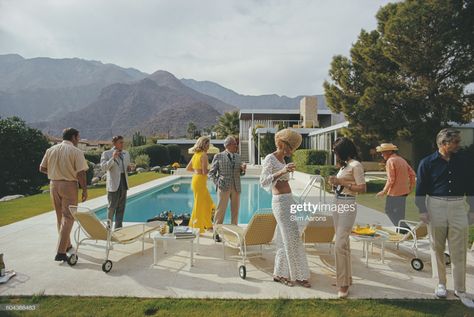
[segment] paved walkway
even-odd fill
[[[168,244],[169,254],[160,254],[159,265],[152,267],[153,253],[151,241],[147,241],[145,252],[141,254],[141,243],[115,247],[110,257],[114,264],[112,271],[106,275],[101,269],[104,253],[103,243],[90,243],[80,248],[78,265],[73,267],[53,261],[57,238],[55,213],[50,212],[0,228],[0,245],[5,257],[7,269],[14,269],[18,274],[9,282],[0,286],[0,295],[31,295],[35,294],[58,295],[163,297],[224,298],[335,298],[336,288],[331,284],[335,282],[333,255],[328,255],[326,245],[317,249],[313,246],[306,247],[311,271],[312,289],[297,287],[290,288],[272,281],[273,262],[274,254],[272,247],[265,249],[263,257],[252,258],[247,266],[247,280],[239,278],[237,261],[222,259],[222,245],[214,243],[209,232],[202,237],[199,254],[195,256],[195,266],[189,267],[188,243],[184,241],[173,241]],[[431,266],[426,262],[423,272],[414,271],[409,265],[410,256],[399,252],[386,251],[384,265],[379,260],[379,248],[375,246],[367,268],[362,257],[360,242],[352,242],[352,256],[354,283],[349,295],[353,298],[431,298],[436,281],[431,278]],[[360,206],[357,221],[364,223],[386,223],[386,215]],[[471,251],[468,256],[468,272],[467,281],[468,291],[472,293],[474,285],[474,257]],[[303,184],[293,181],[295,191],[302,189]],[[227,254],[237,256],[237,251],[228,249]],[[448,288],[452,290],[452,278],[449,277]],[[317,201],[317,197],[311,196],[309,201]]]

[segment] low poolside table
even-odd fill
[[[368,263],[369,243],[373,248],[373,243],[376,242],[380,242],[381,247],[380,258],[381,262],[384,263],[384,244],[387,239],[388,241],[388,237],[386,235],[382,234],[377,230],[375,235],[374,236],[366,235],[360,235],[352,233],[350,235],[351,238],[356,241],[361,241],[363,244],[363,257],[365,257],[366,267],[368,267]]]
[[[178,237],[173,233],[167,233],[162,235],[160,232],[156,232],[156,233],[152,235],[153,242],[154,256],[154,260],[153,265],[157,265],[158,259],[158,242],[159,240],[163,241],[163,246],[165,255],[168,251],[167,243],[171,240],[181,240],[190,242],[190,266],[193,266],[194,252],[194,241],[197,237],[197,248],[196,253],[199,254],[199,229],[192,229],[193,235],[186,236],[182,237]]]

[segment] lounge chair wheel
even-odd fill
[[[67,262],[70,266],[75,266],[73,265],[77,264],[78,260],[78,256],[75,254],[73,254],[68,257]]]
[[[244,265],[240,265],[242,266],[239,266],[239,274],[242,279],[245,279],[246,277],[246,267]]]
[[[416,258],[412,259],[411,264],[411,265],[414,270],[421,271],[424,267],[424,265],[421,259]]]
[[[107,261],[103,263],[102,268],[102,270],[106,273],[110,272],[112,268],[112,265],[113,267],[112,261],[108,260]]]
[[[448,253],[444,253],[445,263],[446,265],[450,265],[451,263],[450,255]]]

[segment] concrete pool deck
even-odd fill
[[[168,253],[164,255],[160,244],[158,265],[152,267],[153,253],[151,240],[146,240],[144,255],[141,254],[141,242],[128,245],[116,245],[109,255],[114,264],[112,271],[106,275],[101,269],[104,255],[104,244],[91,242],[80,247],[78,264],[72,268],[67,264],[53,261],[57,240],[55,212],[49,212],[44,214],[15,223],[0,228],[0,245],[5,258],[6,268],[15,270],[17,275],[5,284],[0,284],[0,296],[37,294],[81,296],[112,296],[214,298],[335,298],[336,294],[333,256],[328,254],[326,245],[317,250],[312,246],[306,246],[311,275],[312,288],[308,289],[296,286],[291,288],[272,281],[274,252],[272,247],[266,248],[263,257],[251,258],[247,265],[247,280],[239,278],[237,260],[222,259],[222,245],[214,243],[209,232],[200,238],[199,254],[195,255],[194,267],[189,266],[189,246],[187,241],[173,241],[168,243]],[[379,261],[380,250],[377,245],[369,256],[369,266],[365,267],[365,261],[362,257],[362,242],[351,241],[354,283],[350,291],[350,298],[434,298],[433,291],[437,281],[431,278],[431,264],[425,260],[425,270],[417,272],[412,269],[409,262],[411,256],[407,253],[386,250],[384,264]],[[389,224],[388,218],[379,212],[359,205],[356,222]],[[468,292],[472,294],[474,285],[474,254],[469,250],[468,255],[467,282]],[[173,178],[165,178],[130,189],[129,195],[141,191]],[[300,174],[295,173],[296,180],[291,181],[294,192],[301,192],[305,183]],[[88,202],[89,207],[100,206],[102,197]],[[452,290],[452,278],[448,267],[448,289]],[[225,254],[237,256],[238,250],[227,249]],[[316,204],[318,197],[312,193],[307,199]],[[451,290],[449,297],[453,298]]]

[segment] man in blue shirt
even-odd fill
[[[474,221],[474,187],[473,162],[469,162],[468,158],[457,153],[460,147],[460,131],[448,128],[440,131],[436,139],[438,151],[426,157],[420,162],[417,173],[416,196],[416,204],[420,212],[420,220],[429,224],[432,247],[436,256],[436,265],[439,277],[439,283],[435,291],[437,297],[447,297],[446,282],[446,267],[444,255],[446,242],[447,239],[451,259],[452,271],[454,282],[455,295],[461,297],[465,295],[466,287],[466,266],[468,243],[468,231],[469,223]],[[469,208],[469,214],[466,210],[465,195]]]

